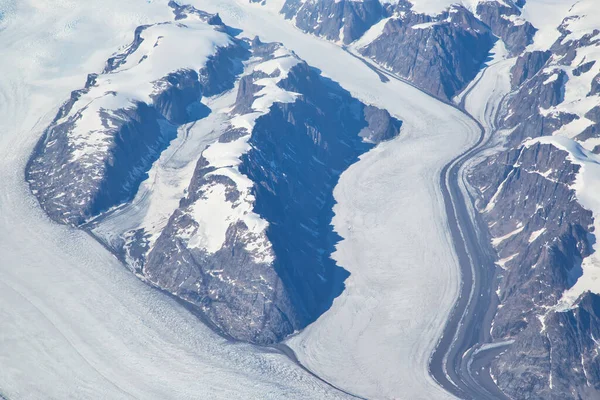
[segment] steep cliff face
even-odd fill
[[[547,50],[535,50],[522,53],[511,71],[513,90],[506,101],[500,127],[510,132],[508,136],[508,145],[515,146],[528,137],[555,134],[576,138],[586,149],[593,151],[597,144],[597,117],[595,111],[600,97],[595,92],[596,77],[600,72],[600,67],[595,60],[597,56],[598,30],[593,29],[581,30],[573,25],[582,18],[568,17],[558,28],[561,34],[558,40]]]
[[[386,12],[379,0],[365,0],[361,1],[347,0],[286,0],[281,11],[285,18],[293,20],[296,26],[305,32],[321,36],[329,40],[342,42],[344,44],[348,44],[360,38],[370,27],[383,18]]]
[[[479,1],[476,7],[476,14],[485,24],[489,26],[494,34],[502,39],[509,51],[514,55],[523,52],[527,46],[531,44],[536,31],[532,24],[521,16],[521,10],[518,4],[510,0]]]
[[[56,221],[74,225],[82,224],[100,213],[131,199],[152,164],[175,136],[179,125],[205,117],[209,111],[201,102],[202,97],[232,87],[235,77],[241,70],[241,59],[247,57],[247,51],[242,43],[228,34],[226,28],[216,16],[200,12],[185,13],[183,9],[173,4],[179,23],[167,23],[141,27],[136,30],[134,40],[125,50],[108,59],[103,73],[90,75],[84,88],[74,92],[69,100],[62,106],[52,124],[48,127],[27,168],[27,179],[45,211]]]
[[[193,304],[222,332],[237,339],[263,344],[275,342],[313,321],[329,307],[334,297],[341,293],[346,273],[331,260],[330,255],[338,239],[331,227],[334,188],[341,173],[377,142],[394,137],[399,133],[400,123],[384,111],[362,104],[334,83],[322,77],[305,63],[280,46],[256,41],[252,45],[253,58],[240,82],[230,127],[220,139],[203,152],[185,197],[156,242],[140,261],[141,271],[149,281]],[[128,249],[139,248],[139,244],[129,243]]]
[[[376,144],[399,135],[401,123],[384,110],[361,103],[334,82],[328,80],[280,44],[235,38],[236,31],[224,25],[219,17],[171,1],[175,21],[138,27],[131,44],[108,60],[102,73],[90,75],[84,88],[73,92],[45,133],[29,163],[26,178],[48,216],[61,223],[94,227],[128,207],[156,161],[174,138],[189,135],[193,126],[208,121],[205,129],[215,130],[196,134],[212,138],[190,156],[196,166],[192,176],[181,174],[174,179],[187,179],[174,185],[182,188],[179,202],[158,211],[158,220],[125,221],[126,228],[112,224],[107,235],[116,239],[108,244],[134,272],[148,282],[191,304],[213,328],[232,338],[260,344],[274,343],[313,321],[331,306],[333,299],[342,292],[346,274],[330,257],[339,238],[331,227],[334,188],[342,172]],[[234,101],[212,111],[208,106],[220,98]]]
[[[544,51],[536,50],[538,51],[529,51],[525,52],[518,57],[516,62],[511,71],[511,84],[514,90],[517,88],[529,79],[535,76],[543,67],[549,59],[552,53],[548,50]]]

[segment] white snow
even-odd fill
[[[226,199],[228,186],[219,183],[215,183],[203,188],[204,192],[203,198],[191,205],[190,216],[197,222],[198,226],[189,240],[188,247],[193,248],[197,247],[205,249],[209,253],[214,253],[222,248],[226,238],[227,229],[233,224],[242,220],[249,229],[248,238],[245,242],[250,242],[256,249],[260,249],[261,262],[270,263],[274,260],[269,242],[264,233],[269,224],[253,212],[254,198],[251,194],[252,183],[248,178],[246,185],[239,185],[239,178],[243,177],[236,168],[224,168],[216,171],[213,175],[234,175],[238,182],[236,189],[241,192],[241,199],[233,204]]]
[[[285,357],[260,351],[251,346],[228,343],[214,334],[180,305],[140,281],[130,273],[103,247],[85,233],[51,223],[43,214],[23,179],[25,164],[42,131],[56,113],[56,107],[83,81],[88,72],[98,70],[114,49],[130,40],[135,26],[171,18],[166,2],[91,0],[80,2],[68,0],[20,0],[0,23],[0,45],[2,52],[0,91],[0,205],[0,312],[2,319],[0,334],[0,390],[3,396],[14,399],[126,399],[158,399],[237,398],[242,391],[248,399],[315,398],[344,398],[339,393],[299,368]],[[0,12],[4,11],[5,2],[0,2]]]
[[[549,115],[555,113],[568,113],[577,115],[579,118],[565,125],[552,134],[574,138],[594,123],[585,117],[588,111],[600,104],[600,95],[589,96],[593,80],[600,72],[600,63],[596,62],[587,72],[581,72],[576,76],[575,71],[576,69],[600,58],[600,48],[596,45],[578,47],[575,56],[566,66],[558,60],[553,60],[552,64],[543,71],[552,75],[543,83],[549,83],[556,80],[558,70],[565,71],[568,77],[565,85],[564,94],[564,100],[556,106],[544,110],[540,110],[543,115]],[[590,33],[595,29],[600,29],[600,22],[592,11],[596,5],[586,1],[580,1],[568,12],[571,17],[564,25],[572,32],[564,40],[565,44],[577,39],[582,35]],[[582,144],[586,149],[591,150],[599,143],[596,139],[590,139]]]
[[[538,230],[531,233],[531,234],[528,241],[531,243],[535,242],[546,230],[546,228],[542,228]]]
[[[455,4],[461,4],[464,2],[460,0],[409,0],[413,5],[412,10],[418,13],[426,14],[434,16],[439,14],[446,10],[451,6]],[[469,4],[473,1],[467,0],[466,3]]]
[[[492,238],[492,245],[496,247],[505,241],[518,234],[523,231],[524,227],[525,226],[522,226],[500,237],[498,237]]]
[[[528,47],[528,50],[544,50],[549,49],[554,42],[559,38],[560,34],[557,29],[568,11],[578,0],[527,0],[525,5],[522,10],[522,17],[533,25],[538,30],[534,37],[534,43]]]
[[[203,67],[208,57],[214,54],[218,47],[228,46],[230,42],[229,36],[195,17],[184,20],[178,24],[172,23],[155,25],[146,29],[140,36],[144,39],[139,47],[128,57],[126,62],[111,73],[98,75],[96,84],[74,104],[72,111],[58,122],[60,123],[72,118],[76,120],[75,126],[69,135],[69,142],[73,149],[72,160],[77,160],[84,156],[100,156],[112,146],[114,133],[105,127],[100,112],[104,112],[114,116],[114,110],[133,107],[135,102],[152,103],[151,95],[161,87],[157,81],[170,73],[180,70],[198,70]]]
[[[247,135],[234,141],[226,143],[217,142],[212,144],[202,153],[211,166],[218,168],[233,166],[237,166],[241,162],[240,155],[248,151],[251,148],[247,142]]]
[[[371,27],[362,35],[360,39],[359,39],[353,43],[353,47],[357,48],[361,48],[367,46],[378,38],[383,34],[385,27],[389,21],[396,17],[389,17],[381,20],[377,23]]]
[[[148,173],[149,177],[141,185],[133,201],[104,215],[101,223],[93,228],[94,234],[109,244],[116,246],[120,237],[133,230],[142,229],[149,235],[148,243],[151,248],[160,234],[183,197],[193,175],[199,156],[207,145],[214,142],[224,131],[229,124],[229,110],[235,101],[236,88],[224,95],[207,101],[206,105],[213,110],[209,116],[196,122],[184,126],[179,129],[178,136],[162,154]],[[230,164],[225,163],[221,166],[235,165],[237,159],[230,158]],[[131,267],[138,267],[133,263],[130,259]]]
[[[564,40],[563,42],[573,41],[581,38],[585,35],[591,34],[600,27],[598,16],[598,3],[594,0],[580,0],[573,3],[573,5],[565,16],[564,26],[570,33]]]
[[[546,82],[558,75],[554,72],[561,68],[568,76],[564,92],[564,101],[558,105],[546,110],[540,110],[544,116],[562,112],[578,115],[578,118],[555,131],[552,136],[529,141],[525,145],[536,143],[548,143],[568,152],[570,161],[582,166],[573,188],[580,204],[593,213],[594,219],[593,234],[600,232],[600,203],[597,199],[597,194],[600,187],[600,158],[591,151],[600,141],[594,138],[579,142],[574,139],[594,122],[584,117],[586,113],[600,103],[600,95],[588,96],[594,77],[600,73],[600,65],[596,62],[588,72],[575,75],[575,69],[591,61],[597,61],[600,56],[600,49],[596,44],[577,48],[575,56],[566,66],[558,60],[553,60],[553,65],[547,67],[544,73],[553,73]],[[533,10],[545,25],[543,30],[546,40],[542,46],[536,35],[536,46],[540,48],[547,47],[559,37],[557,32],[550,34],[551,26],[557,26],[563,23],[563,27],[570,32],[562,43],[567,44],[591,33],[596,29],[600,29],[600,22],[597,17],[597,2],[592,0],[566,1],[535,0],[527,3],[526,8]],[[563,310],[572,307],[577,298],[586,291],[600,293],[600,257],[597,253],[597,244],[594,244],[594,253],[583,261],[583,275],[572,288],[565,292],[556,309]],[[532,234],[531,242],[538,237]]]
[[[264,62],[254,62],[247,66],[247,74],[255,70],[277,76],[258,80],[255,84],[264,86],[257,94],[253,106],[254,111],[248,114],[231,117],[231,109],[235,102],[238,86],[225,95],[207,100],[207,105],[214,111],[206,118],[180,129],[178,137],[155,164],[149,174],[149,179],[143,183],[133,202],[108,214],[93,231],[108,243],[114,243],[120,235],[141,228],[150,235],[148,239],[149,252],[171,216],[177,207],[191,179],[197,160],[201,154],[215,170],[208,175],[223,175],[235,182],[241,198],[233,204],[224,200],[225,186],[219,183],[211,185],[205,196],[185,210],[199,224],[196,228],[178,232],[178,236],[187,243],[190,248],[201,248],[212,254],[221,249],[226,238],[227,228],[241,220],[248,228],[245,241],[256,262],[271,263],[274,259],[271,246],[265,234],[268,223],[253,212],[254,197],[251,192],[253,183],[238,171],[241,155],[250,150],[249,134],[228,143],[217,142],[217,138],[231,125],[251,131],[256,119],[268,111],[273,102],[290,102],[295,100],[296,95],[279,89],[275,84],[287,76],[291,68],[301,61],[282,46],[274,52],[275,59]],[[129,259],[132,268],[136,266],[136,261]],[[207,149],[201,149],[208,144]]]
[[[506,269],[506,264],[511,261],[518,256],[518,253],[516,253],[502,259],[499,259],[496,263],[500,268],[505,269]]]
[[[458,103],[464,100],[464,108],[485,127],[487,134],[491,134],[495,127],[494,120],[501,102],[511,89],[510,78],[510,70],[516,61],[516,58],[508,58],[508,51],[502,41],[498,40],[490,52],[491,59],[486,66],[466,89],[453,100]]]
[[[419,24],[414,25],[410,28],[413,29],[428,29],[436,25],[438,25],[442,22],[438,21],[434,21],[436,22],[430,22]]]

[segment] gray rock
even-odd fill
[[[598,76],[595,76],[592,82],[592,85],[589,93],[588,96],[600,95],[600,74],[596,75]]]
[[[517,88],[527,80],[536,75],[543,67],[551,56],[551,51],[532,51],[530,52],[526,52],[520,55],[517,60],[511,71],[511,83],[513,89]]]
[[[554,109],[565,100],[565,86],[571,73],[575,77],[588,73],[595,64],[595,60],[575,62],[578,51],[584,47],[597,45],[596,33],[585,35],[577,40],[569,40],[568,24],[564,22],[559,29],[562,34],[548,52],[528,52],[520,55],[512,72],[512,92],[504,101],[497,128],[505,132],[503,145],[505,149],[490,157],[471,171],[470,181],[478,192],[478,208],[489,227],[500,265],[498,287],[500,307],[493,319],[492,337],[496,340],[514,340],[513,344],[492,363],[492,374],[501,390],[511,398],[546,399],[584,399],[599,398],[600,380],[595,339],[599,328],[597,314],[598,296],[587,293],[582,296],[572,309],[560,312],[554,309],[564,292],[571,287],[582,274],[582,260],[591,254],[596,240],[592,213],[579,204],[572,187],[580,167],[567,159],[567,153],[550,145],[537,145],[527,148],[522,146],[524,139],[552,134],[565,125],[583,117]],[[600,110],[597,106],[584,115],[594,123],[574,138],[579,141],[599,137]]]
[[[341,41],[345,44],[349,44],[359,38],[373,25],[385,15],[385,11],[379,0],[365,0],[361,1],[343,0],[286,0],[281,12],[286,19],[293,19],[297,27],[306,32],[320,36],[332,41]]]
[[[432,94],[445,100],[450,99],[466,86],[478,73],[496,39],[488,27],[478,20],[466,8],[454,5],[451,9],[435,17],[415,13],[411,11],[404,11],[399,17],[390,19],[385,25],[382,35],[360,50],[361,54],[373,60]]]
[[[494,34],[501,38],[506,45],[507,49],[514,55],[521,53],[528,45],[532,43],[536,30],[531,23],[519,17],[521,13],[519,6],[510,0],[485,1],[477,3],[476,13],[482,21],[490,27]]]
[[[539,72],[525,82],[514,92],[508,98],[504,106],[505,117],[500,122],[501,128],[513,131],[508,138],[508,145],[517,146],[526,138],[547,135],[551,134],[562,126],[578,118],[576,115],[565,113],[558,113],[547,115],[540,114],[540,109],[548,109],[561,103],[564,99],[565,85],[568,79],[566,72],[560,68],[549,73]]]

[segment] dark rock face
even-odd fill
[[[580,76],[590,71],[593,66],[595,65],[596,61],[592,61],[582,64],[573,70],[573,75],[578,76]]]
[[[215,55],[210,56],[205,66],[198,73],[198,78],[202,91],[203,96],[208,97],[222,93],[233,88],[235,80],[243,71],[243,66],[242,61],[247,59],[250,54],[246,47],[246,42],[237,41],[235,46],[222,47],[218,48]]]
[[[370,58],[436,96],[446,100],[451,98],[467,85],[478,73],[496,39],[489,28],[471,14],[465,7],[455,6],[436,17],[404,11],[401,16],[392,18],[386,23],[382,35],[360,50],[363,55]]]
[[[297,27],[306,32],[320,36],[332,41],[341,41],[345,44],[349,44],[362,36],[367,30],[384,16],[385,12],[379,0],[365,0],[361,1],[343,0],[307,0],[286,0],[281,13],[288,19],[293,19]]]
[[[571,122],[585,117],[591,120],[593,124],[577,135],[577,140],[583,141],[598,137],[598,121],[594,119],[594,110],[590,110],[586,115],[578,115],[568,112],[568,108],[558,108],[565,100],[565,90],[570,79],[576,79],[592,72],[592,68],[596,68],[596,60],[577,59],[578,50],[596,46],[598,39],[596,33],[584,35],[576,40],[569,39],[568,18],[559,28],[561,35],[548,51],[539,51],[527,52],[520,55],[511,71],[511,80],[514,91],[509,95],[504,105],[504,115],[501,121],[501,128],[512,130],[508,142],[510,146],[518,146],[524,138],[549,135]],[[598,80],[593,78],[588,96],[600,95],[600,89],[596,89]]]
[[[196,115],[190,113],[188,109],[191,105],[199,103],[202,97],[202,91],[197,72],[191,70],[187,70],[169,74],[158,83],[166,88],[166,89],[152,95],[152,103],[157,112],[172,124],[183,124],[198,119]]]
[[[234,112],[239,115],[250,115],[266,79],[275,79],[278,88],[295,95],[294,101],[274,102],[266,113],[258,118],[250,132],[232,127],[218,142],[226,144],[246,139],[250,148],[240,156],[237,178],[232,178],[230,167],[215,167],[205,156],[200,159],[186,196],[149,253],[141,271],[149,281],[194,305],[217,330],[236,339],[262,344],[273,343],[310,323],[329,308],[334,298],[341,293],[347,273],[336,265],[330,256],[339,237],[332,230],[333,190],[342,172],[373,146],[362,138],[374,143],[399,135],[400,123],[386,112],[359,102],[336,84],[324,78],[300,60],[286,73],[280,69],[267,74],[261,63],[275,60],[272,55],[281,46],[253,41],[253,61],[259,62],[255,70],[241,79]],[[257,230],[244,218],[229,223],[223,242],[211,250],[194,244],[194,235],[201,227],[197,206],[210,202],[217,190],[234,209],[251,200],[252,212],[266,224],[265,230]],[[251,186],[242,189],[242,180]]]
[[[498,374],[498,382],[512,398],[519,398],[524,393],[531,393],[527,398],[538,400],[547,399],[595,399],[600,395],[599,375],[598,346],[596,339],[600,322],[598,316],[600,298],[595,294],[586,293],[579,301],[574,309],[563,312],[550,312],[544,316],[544,327],[530,325],[521,332],[527,340],[519,340],[501,357],[495,369],[511,372]]]
[[[558,105],[564,100],[565,85],[568,77],[564,70],[557,69],[549,73],[539,72],[520,86],[517,91],[511,94],[505,104],[505,116],[502,122],[502,128],[513,130],[508,139],[509,144],[515,146],[521,143],[525,138],[549,135],[562,126],[578,118],[576,115],[565,113],[542,114],[541,110],[545,110]]]
[[[360,132],[360,136],[373,143],[377,143],[391,139],[398,135],[400,125],[398,121],[391,117],[387,110],[380,109],[372,106],[366,106],[364,109],[364,115],[367,126]]]
[[[176,21],[139,27],[130,46],[109,59],[102,74],[90,74],[84,88],[73,92],[39,142],[27,168],[27,179],[45,211],[57,222],[81,226],[108,210],[131,200],[150,168],[177,133],[179,126],[204,118],[211,112],[200,100],[233,89],[239,77],[236,104],[223,116],[228,127],[218,140],[202,151],[184,197],[164,228],[149,233],[144,227],[126,232],[111,246],[138,275],[192,305],[215,330],[233,338],[259,344],[274,343],[318,318],[341,292],[347,274],[330,257],[339,238],[331,227],[334,188],[342,172],[377,143],[398,136],[402,124],[385,111],[362,103],[336,84],[322,76],[279,44],[237,40],[217,16],[171,2]],[[193,34],[194,25],[213,53],[202,57],[201,67],[181,67],[147,80],[148,74],[121,74],[154,62],[162,47],[174,43],[164,35]],[[166,60],[159,59],[161,70]]]
[[[493,364],[492,373],[500,388],[512,398],[519,398],[525,392],[530,399],[577,398],[576,393],[586,399],[598,390],[587,386],[586,373],[594,386],[599,384],[597,375],[591,375],[597,368],[597,361],[587,353],[581,353],[582,347],[594,346],[590,338],[599,328],[590,324],[589,311],[578,308],[562,313],[553,310],[565,290],[571,287],[581,275],[581,260],[592,252],[588,233],[593,222],[591,213],[580,206],[571,187],[580,168],[566,159],[567,153],[547,144],[538,144],[503,152],[474,168],[471,180],[480,190],[478,205],[485,220],[489,225],[501,268],[498,292],[500,304],[491,332],[494,339],[516,341]],[[579,321],[580,315],[586,315],[584,325]]]
[[[175,138],[175,127],[154,109],[143,103],[138,103],[135,108],[121,111],[113,115],[103,115],[103,118],[114,126],[114,146],[104,159],[94,165],[84,165],[78,162],[71,162],[71,153],[67,135],[75,121],[67,121],[50,127],[37,147],[27,169],[27,178],[41,205],[51,218],[62,223],[78,225],[102,211],[131,198],[134,192],[133,188],[137,187],[144,178],[145,173],[171,139]]]
[[[147,102],[123,100],[124,96],[111,86],[111,77],[118,77],[126,63],[133,63],[132,57],[144,42],[143,34],[155,26],[143,26],[136,29],[133,42],[122,52],[109,59],[102,74],[90,74],[84,88],[73,92],[70,99],[61,107],[52,124],[47,128],[28,165],[26,178],[45,211],[57,222],[78,225],[109,209],[132,199],[151,166],[175,136],[179,125],[203,118],[211,111],[200,102],[203,96],[209,96],[232,87],[236,77],[242,70],[241,60],[248,56],[246,45],[232,37],[231,44],[216,51],[201,70],[180,69],[152,82],[140,82],[140,86],[149,84],[153,89]],[[194,15],[212,25],[216,31],[223,33],[226,29],[215,16],[187,7],[183,9],[174,5],[177,16]],[[121,107],[107,109],[105,104],[111,104],[111,98],[124,103]],[[93,90],[102,94],[85,102],[80,100]],[[153,62],[145,56],[137,64]],[[97,120],[91,125],[82,121]]]
[[[199,10],[192,6],[188,5],[182,5],[175,1],[169,0],[168,6],[172,9],[175,16],[176,21],[184,19],[191,15],[197,16],[203,21],[210,25],[224,27],[224,25],[218,14],[211,14],[201,10]]]
[[[511,70],[511,83],[513,88],[517,88],[527,80],[531,78],[540,71],[549,59],[551,55],[550,51],[534,51],[530,52],[525,52],[519,56],[515,65]]]
[[[520,2],[506,1],[487,1],[477,4],[476,17],[466,8],[456,5],[436,16],[416,13],[410,1],[400,0],[392,4],[383,4],[377,0],[356,1],[346,0],[309,1],[299,0],[287,0],[281,11],[285,18],[290,19],[302,30],[328,39],[349,44],[360,38],[368,29],[383,18],[391,17],[385,24],[383,34],[359,50],[361,54],[408,80],[437,97],[448,100],[462,90],[475,77],[488,56],[497,36],[502,39],[511,53],[516,56],[531,43],[536,30],[529,22],[521,18]],[[535,63],[540,61],[537,54],[522,67],[528,67],[520,74],[525,76],[536,67]]]
[[[182,231],[193,229],[197,223],[185,210],[217,184],[226,188],[226,202],[236,202],[241,194],[238,190],[234,181],[224,175],[210,175],[213,170],[202,157],[198,164],[186,198],[182,199],[180,207],[171,218],[149,255],[143,271],[144,275],[154,284],[193,304],[217,330],[236,339],[260,343],[272,343],[292,332],[297,326],[297,313],[279,276],[271,264],[257,261],[247,249],[248,228],[242,221],[228,227],[225,241],[220,249],[211,254],[200,249],[192,248],[180,239]]]
[[[501,1],[487,1],[481,2],[477,5],[476,12],[482,21],[490,27],[494,34],[502,39],[506,45],[507,49],[513,54],[520,54],[525,48],[525,47],[533,42],[533,37],[536,31],[530,22],[520,18],[521,12],[519,6],[510,0],[503,0]]]

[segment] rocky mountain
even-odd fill
[[[593,228],[594,215],[579,204],[573,186],[582,167],[571,161],[568,154],[549,143],[530,141],[518,148],[499,153],[478,167],[471,179],[480,191],[479,209],[488,225],[492,244],[498,253],[499,278],[497,294],[501,304],[493,321],[491,333],[495,340],[516,340],[494,364],[492,373],[502,390],[513,397],[520,393],[531,393],[533,398],[546,398],[560,394],[569,399],[575,389],[585,398],[590,398],[590,393],[596,393],[598,360],[585,350],[594,346],[593,333],[588,331],[594,324],[583,327],[578,323],[565,325],[563,315],[553,310],[565,293],[582,275],[582,261],[594,251],[589,236]],[[592,302],[598,296],[590,295]]]
[[[600,396],[600,377],[598,373],[597,312],[598,295],[593,284],[596,261],[595,245],[598,209],[594,194],[598,157],[598,106],[600,98],[594,88],[600,68],[597,64],[600,22],[592,16],[593,2],[581,1],[574,5],[558,28],[558,39],[547,49],[528,49],[519,55],[512,70],[512,91],[505,101],[498,132],[503,148],[472,170],[470,179],[477,190],[479,212],[488,225],[492,243],[498,254],[500,273],[498,292],[500,306],[493,321],[492,335],[495,339],[516,341],[493,363],[492,372],[499,387],[513,399],[527,392],[532,399],[563,398],[591,399]]]
[[[512,398],[522,398],[522,393],[529,393],[528,398],[597,398],[599,389],[596,311],[598,296],[591,283],[594,279],[596,214],[600,210],[592,193],[597,177],[593,172],[599,159],[600,85],[599,45],[600,23],[594,14],[592,1],[574,1],[564,7],[567,11],[554,26],[547,26],[550,16],[533,18],[527,1],[497,0],[475,1],[463,5],[435,5],[433,1],[400,1],[382,3],[381,17],[361,36],[336,36],[333,32],[345,24],[352,26],[356,22],[335,11],[330,3],[298,2],[302,7],[287,7],[282,13],[304,31],[335,41],[343,40],[348,48],[443,100],[452,99],[475,78],[498,39],[506,49],[508,58],[514,58],[511,79],[512,88],[502,104],[492,141],[495,151],[469,172],[480,216],[489,227],[488,235],[497,254],[499,307],[493,320],[492,337],[499,342],[515,341],[492,365],[492,376],[502,391]],[[326,28],[334,20],[335,28]],[[544,13],[538,6],[535,12]]]
[[[202,102],[234,91],[234,101],[223,114],[222,134],[197,155],[196,168],[179,203],[164,226],[143,226],[124,232],[112,249],[144,280],[189,303],[214,328],[230,338],[261,344],[271,344],[306,326],[329,308],[334,298],[341,293],[346,274],[330,257],[339,238],[331,227],[334,188],[342,172],[376,144],[399,135],[401,123],[386,111],[362,103],[334,82],[326,78],[280,44],[236,38],[217,16],[171,3],[176,21],[137,28],[133,44],[109,59],[103,73],[91,75],[84,89],[74,91],[44,135],[30,162],[26,177],[44,209],[55,221],[74,225],[102,221],[104,214],[130,202],[155,161],[177,135],[214,112]],[[183,40],[192,48],[180,45]]]
[[[329,258],[337,238],[331,227],[333,190],[340,174],[376,143],[397,136],[401,124],[386,112],[360,103],[334,83],[321,77],[304,62],[280,46],[254,40],[251,47],[252,57],[240,82],[229,127],[219,140],[202,153],[185,197],[154,244],[147,247],[146,256],[139,263],[142,273],[148,280],[197,306],[217,328],[231,337],[257,343],[273,343],[313,321],[330,306],[332,300],[342,291],[345,273]],[[142,232],[133,237],[142,237],[141,243],[127,243],[128,250],[145,245]]]
[[[430,93],[442,99],[449,100],[457,94],[476,76],[494,44],[495,39],[491,30],[464,7],[456,5],[435,16],[416,13],[405,3],[399,3],[393,11],[394,13],[383,26],[381,33],[372,40],[360,43],[358,50],[360,54],[373,60],[378,64],[400,76],[416,84]]]
[[[533,38],[536,32],[536,28],[530,22],[523,18],[521,9],[524,2],[515,2],[511,0],[503,0],[501,1],[494,0],[490,1],[479,1],[475,9],[475,13],[481,21],[489,27],[494,34],[501,39],[507,48],[514,56],[524,51],[527,46],[533,43]]]
[[[475,77],[486,59],[495,41],[493,30],[462,5],[454,5],[438,14],[432,15],[413,10],[413,4],[406,0],[389,3],[381,3],[377,0],[361,1],[311,1],[287,0],[281,13],[303,31],[354,47],[359,53],[371,59],[384,68],[414,83],[434,95],[446,100],[452,98]],[[518,23],[502,19],[493,24],[496,30],[509,29]],[[488,22],[492,21],[494,13],[502,13],[498,9],[482,8],[482,13],[489,17]]]

